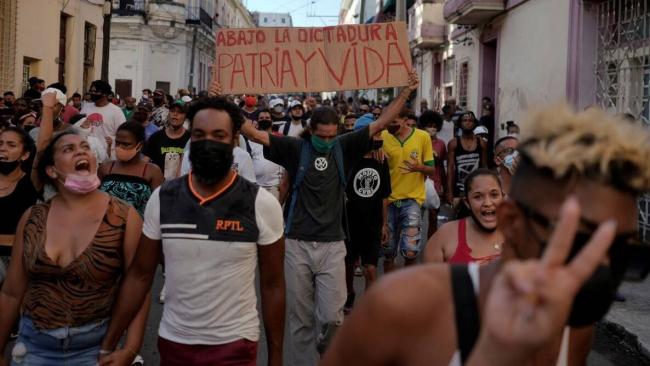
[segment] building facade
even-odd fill
[[[254,22],[257,27],[292,27],[293,25],[292,18],[290,13],[282,13],[260,12],[253,12],[252,15]]]
[[[42,79],[47,83],[62,82],[67,86],[68,94],[86,91],[91,81],[100,78],[101,73],[103,28],[105,5],[104,0],[0,0],[0,61],[2,65],[0,73],[0,87],[4,90],[11,90],[19,96],[28,88],[27,80],[34,75]]]
[[[222,27],[251,27],[253,23],[251,15],[239,0],[179,0],[175,1],[159,0],[113,0],[113,12],[111,24],[111,54],[109,70],[109,80],[118,95],[123,98],[129,96],[139,97],[143,89],[159,88],[172,95],[176,95],[178,89],[186,88],[196,93],[208,88],[215,56],[215,31]]]
[[[450,0],[444,4],[444,17],[448,22],[458,25],[450,37],[451,43],[464,43],[455,47],[456,83],[458,87],[455,94],[462,107],[479,112],[482,97],[489,97],[495,102],[497,121],[520,120],[529,107],[562,101],[567,101],[580,109],[596,104],[614,113],[629,113],[648,125],[650,120],[650,0],[512,0],[508,1]]]

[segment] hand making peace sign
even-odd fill
[[[581,287],[603,260],[615,236],[616,224],[613,220],[601,224],[588,243],[569,263],[565,263],[571,249],[580,217],[580,208],[576,199],[572,197],[566,200],[562,207],[559,220],[542,258],[524,261],[514,261],[507,263],[497,276],[488,296],[480,338],[468,364],[510,365],[521,364],[532,354],[548,343],[555,336],[560,334],[567,321],[573,300]]]

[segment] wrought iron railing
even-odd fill
[[[145,0],[120,0],[118,8],[114,8],[112,12],[113,14],[123,16],[130,16],[145,15]]]

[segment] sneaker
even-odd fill
[[[356,265],[354,269],[354,276],[358,277],[362,277],[364,274],[363,268],[359,265]]]
[[[134,359],[131,365],[139,366],[143,366],[144,364],[144,360],[141,355],[137,355]]]
[[[166,296],[166,284],[164,284],[163,287],[160,292],[159,297],[159,302],[160,304],[164,304]]]

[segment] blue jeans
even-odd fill
[[[422,218],[420,205],[413,198],[391,202],[388,207],[388,219],[389,239],[387,244],[383,248],[383,256],[387,259],[393,259],[397,254],[398,248],[401,255],[407,259],[415,259],[420,251],[421,223]]]
[[[19,335],[12,352],[12,366],[49,366],[53,365],[68,366],[93,366],[97,365],[101,342],[108,328],[108,319],[103,320],[78,327],[67,327],[44,330],[37,329],[30,318],[23,315],[20,320]]]

